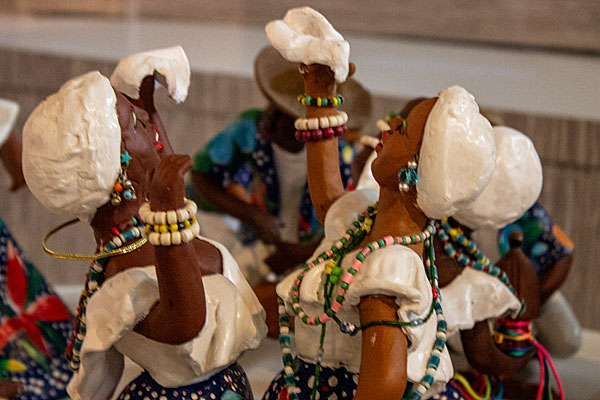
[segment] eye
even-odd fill
[[[407,133],[407,122],[405,118],[403,121],[402,119],[402,123],[398,124],[395,129],[400,135],[406,135]]]

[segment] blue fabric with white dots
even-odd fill
[[[129,384],[123,391],[118,398],[118,400],[225,400],[252,400],[253,396],[248,379],[240,364],[235,363],[204,381],[190,385],[176,388],[170,388],[164,387],[159,384],[152,378],[148,372],[144,372]]]

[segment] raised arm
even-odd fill
[[[307,142],[307,162],[309,190],[317,218],[322,223],[331,204],[345,192],[340,174],[338,152],[338,137],[329,139],[313,142]],[[315,98],[334,98],[336,94],[336,83],[333,72],[328,66],[317,64],[310,65],[300,65],[299,70],[303,74],[305,85],[305,95]],[[337,114],[337,109],[333,107],[315,107],[307,106],[305,113],[307,119],[333,116]],[[354,72],[352,63],[351,72]]]
[[[156,271],[159,285],[160,299],[147,316],[134,329],[148,338],[164,343],[175,344],[183,343],[196,337],[205,324],[206,304],[202,279],[202,263],[221,263],[220,255],[217,249],[206,243],[204,255],[198,256],[195,247],[197,238],[187,243],[167,246],[154,246],[156,261]],[[192,159],[186,155],[169,155],[162,160],[150,179],[149,198],[152,212],[177,210],[184,207],[184,185],[183,176],[192,166]]]

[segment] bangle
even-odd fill
[[[309,130],[295,130],[295,138],[299,141],[309,142],[313,142],[330,139],[334,137],[340,136],[346,133],[348,129],[346,124],[344,124],[334,128],[330,128]]]
[[[151,232],[161,233],[178,232],[190,227],[196,223],[196,216],[191,216],[193,217],[183,222],[178,222],[170,224],[146,224],[145,227],[147,233],[153,233]]]
[[[300,118],[296,119],[294,125],[296,129],[301,131],[322,129],[329,128],[334,128],[346,124],[348,120],[348,115],[344,112],[338,112],[336,115],[332,115],[327,117],[313,118]]]
[[[184,207],[176,210],[162,211],[155,212],[151,211],[150,204],[147,202],[142,205],[139,210],[139,214],[142,220],[147,224],[158,224],[156,225],[172,224],[180,222],[184,222],[196,215],[197,210],[197,206],[195,202],[186,198]]]
[[[145,233],[149,242],[155,246],[167,246],[184,244],[189,242],[199,235],[200,231],[200,226],[196,220],[189,228],[184,228],[184,229],[172,232],[158,233],[160,232],[149,232],[146,228]]]
[[[335,107],[344,103],[344,99],[342,95],[338,95],[333,98],[324,98],[318,97],[314,98],[310,96],[306,95],[298,95],[297,99],[299,103],[305,106],[320,107]]]

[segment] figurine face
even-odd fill
[[[131,100],[120,93],[117,93],[117,109],[119,121],[121,128],[122,152],[127,151],[132,158],[127,170],[128,175],[136,187],[140,186],[142,193],[146,192],[147,184],[146,179],[149,172],[157,166],[162,158],[173,153],[161,124],[153,120],[153,116],[142,101]],[[165,144],[160,147],[159,142]]]
[[[397,174],[400,169],[406,168],[409,161],[413,160],[413,157],[419,153],[421,145],[426,121],[430,111],[438,98],[433,98],[424,101],[415,106],[409,114],[406,120],[406,128],[403,133],[402,126],[403,120],[399,118],[393,120],[391,126],[391,133],[384,133],[382,137],[382,146],[378,146],[378,154],[372,165],[372,169],[374,177],[381,187],[397,188],[398,184],[398,179]]]

